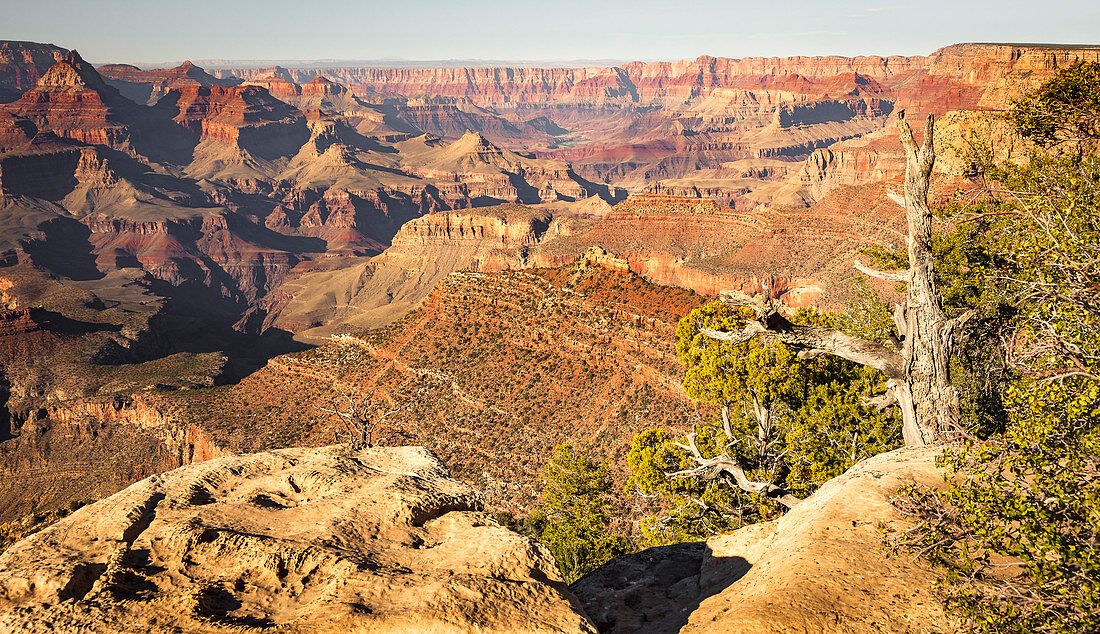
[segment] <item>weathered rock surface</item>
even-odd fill
[[[942,472],[934,466],[940,448],[899,449],[866,460],[834,479],[779,520],[754,525],[707,540],[705,552],[696,560],[692,544],[654,549],[612,561],[570,586],[602,632],[666,633],[725,632],[751,633],[812,632],[860,633],[952,631],[952,626],[930,588],[935,575],[926,565],[906,555],[889,557],[882,546],[881,522],[894,531],[907,525],[889,502],[897,489],[908,484],[942,485]]]
[[[39,79],[54,63],[63,59],[67,51],[51,44],[44,44],[22,41],[0,41],[0,103],[15,100],[25,91],[35,86]]]
[[[409,447],[350,450],[345,445],[316,449],[290,449],[211,460],[148,478],[12,546],[0,558],[0,630],[19,631],[149,632],[156,631],[217,632],[269,627],[282,632],[595,632],[562,582],[545,548],[496,524],[481,508],[478,494],[448,477],[445,467],[426,449]]]

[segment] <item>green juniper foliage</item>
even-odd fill
[[[1096,144],[1100,136],[1100,64],[1077,62],[1057,74],[1035,93],[1017,102],[1009,114],[1009,119],[1020,134],[1044,148],[1054,149],[1081,157],[1096,150]]]
[[[551,552],[565,581],[570,584],[615,556],[633,551],[633,546],[627,538],[611,530],[612,519],[619,515],[612,493],[613,485],[608,464],[596,461],[567,444],[556,446],[552,457],[540,474],[540,482],[543,488],[541,503],[531,514],[524,518],[522,530],[540,540]]]
[[[947,451],[944,457],[950,484],[944,492],[910,487],[902,493],[897,505],[920,521],[914,529],[892,540],[895,545],[919,552],[943,568],[944,576],[938,584],[947,608],[975,632],[1100,632],[1100,333],[1100,161],[1095,148],[1100,135],[1100,64],[1078,64],[1063,70],[1037,92],[1016,104],[1009,115],[1020,134],[1036,145],[1026,165],[996,164],[988,156],[974,155],[985,177],[953,209],[959,226],[970,232],[971,250],[983,252],[979,265],[961,270],[978,290],[964,299],[983,312],[977,330],[995,334],[1001,345],[993,378],[1004,419],[1001,430]],[[987,431],[991,428],[970,420],[970,428]]]
[[[739,331],[746,318],[745,313],[718,301],[694,310],[678,325],[678,354],[686,370],[684,386],[687,393],[702,404],[727,407],[732,440],[728,439],[717,416],[697,421],[695,443],[707,459],[726,452],[739,458],[750,480],[775,484],[801,498],[811,493],[826,480],[835,477],[861,459],[895,447],[900,443],[900,421],[862,406],[863,397],[882,392],[885,378],[878,372],[828,354],[803,361],[786,344],[755,339],[739,344],[707,338],[698,331],[703,327]],[[697,539],[777,516],[782,508],[773,500],[743,490],[723,478],[708,480],[668,475],[696,466],[682,441],[665,430],[648,430],[635,436],[627,462],[632,475],[627,487],[641,495],[662,497],[668,509],[642,523],[643,541],[656,544]],[[844,327],[840,317],[802,309],[793,319],[797,323]],[[767,411],[767,424],[762,423],[759,411]]]

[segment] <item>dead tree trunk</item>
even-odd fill
[[[887,393],[866,402],[882,409],[896,404],[903,415],[903,437],[906,445],[917,446],[939,442],[946,431],[955,425],[958,413],[958,394],[951,384],[949,362],[955,342],[955,331],[969,315],[950,320],[944,316],[940,295],[935,286],[931,237],[932,214],[927,202],[929,182],[935,158],[933,143],[933,117],[929,115],[923,145],[918,147],[903,112],[899,110],[897,123],[907,159],[903,198],[890,196],[905,207],[908,226],[909,270],[884,272],[871,269],[856,261],[854,266],[861,272],[880,279],[905,282],[907,286],[906,304],[895,307],[894,319],[897,335],[892,340],[894,349],[878,342],[861,339],[830,328],[794,325],[780,313],[778,303],[766,296],[749,297],[739,293],[723,294],[723,301],[734,306],[748,306],[757,313],[739,334],[701,328],[702,333],[715,339],[743,342],[759,335],[799,349],[801,358],[828,353],[880,370],[888,377]]]
[[[958,414],[958,392],[951,386],[949,362],[954,345],[955,321],[945,318],[940,296],[935,286],[931,237],[932,215],[927,202],[928,187],[934,159],[933,132],[933,117],[929,115],[923,146],[918,148],[903,111],[899,111],[898,120],[901,141],[906,150],[907,162],[904,190],[904,203],[908,225],[909,278],[907,282],[906,328],[902,353],[907,361],[907,379],[896,392],[903,415],[912,418],[902,425],[906,445],[930,444],[939,440],[940,433],[948,429],[956,422]]]
[[[396,408],[383,412],[381,406],[371,406],[368,399],[364,399],[358,405],[346,392],[337,391],[348,404],[347,410],[341,410],[335,400],[331,402],[333,408],[315,407],[320,411],[338,416],[343,428],[334,430],[334,440],[339,441],[342,435],[354,447],[360,448],[371,447],[374,443],[374,433],[390,416],[399,412],[403,408]]]

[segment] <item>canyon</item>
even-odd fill
[[[898,188],[904,160],[890,121],[904,108],[913,122],[938,114],[933,198],[943,201],[967,178],[968,160],[958,149],[969,134],[986,134],[1001,157],[1021,155],[997,113],[1073,60],[1100,60],[1100,47],[959,44],[917,57],[713,58],[595,68],[265,68],[204,70],[188,62],[172,69],[88,64],[77,52],[41,43],[0,42],[0,480],[0,523],[104,497],[145,476],[224,454],[332,442],[333,422],[317,413],[340,390],[400,408],[392,433],[435,450],[461,479],[485,486],[497,508],[521,512],[535,501],[534,479],[554,442],[587,440],[597,454],[620,461],[631,434],[646,427],[684,425],[693,410],[682,390],[674,346],[677,319],[723,290],[765,291],[790,307],[837,308],[851,297],[851,262],[866,246],[898,247],[904,240],[904,216],[886,195]]]
[[[889,500],[899,485],[943,483],[932,452],[899,450],[864,461],[783,517],[698,543],[652,549],[621,558],[567,588],[544,546],[503,526],[539,504],[539,474],[555,445],[565,442],[610,465],[616,520],[624,526],[645,516],[646,505],[626,490],[626,456],[635,433],[656,427],[684,433],[711,412],[686,395],[677,349],[679,320],[726,289],[767,294],[790,309],[837,309],[853,298],[852,261],[867,247],[899,248],[905,241],[905,216],[888,194],[900,189],[905,160],[892,122],[903,109],[921,136],[926,115],[937,116],[932,202],[944,203],[972,177],[965,144],[977,135],[1002,159],[1027,157],[1000,115],[1016,100],[1074,61],[1100,61],[1100,46],[955,44],[923,56],[715,58],[578,68],[386,68],[326,66],[210,69],[87,63],[78,52],[49,44],[3,40],[0,50],[0,624],[15,629],[177,628],[191,631],[360,629],[525,631],[775,631],[776,618],[792,631],[896,631],[951,626],[928,589],[934,573],[922,564],[884,556],[880,532],[907,528]],[[349,404],[383,420],[367,448],[352,447],[334,409]]]

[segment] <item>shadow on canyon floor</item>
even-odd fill
[[[737,556],[716,558],[708,554],[705,542],[691,542],[650,548],[640,552],[615,558],[571,585],[570,589],[578,596],[587,614],[602,632],[610,633],[673,634],[680,630],[703,601],[722,592],[743,577],[753,567],[746,559]],[[708,572],[704,577],[701,568],[706,561]]]

